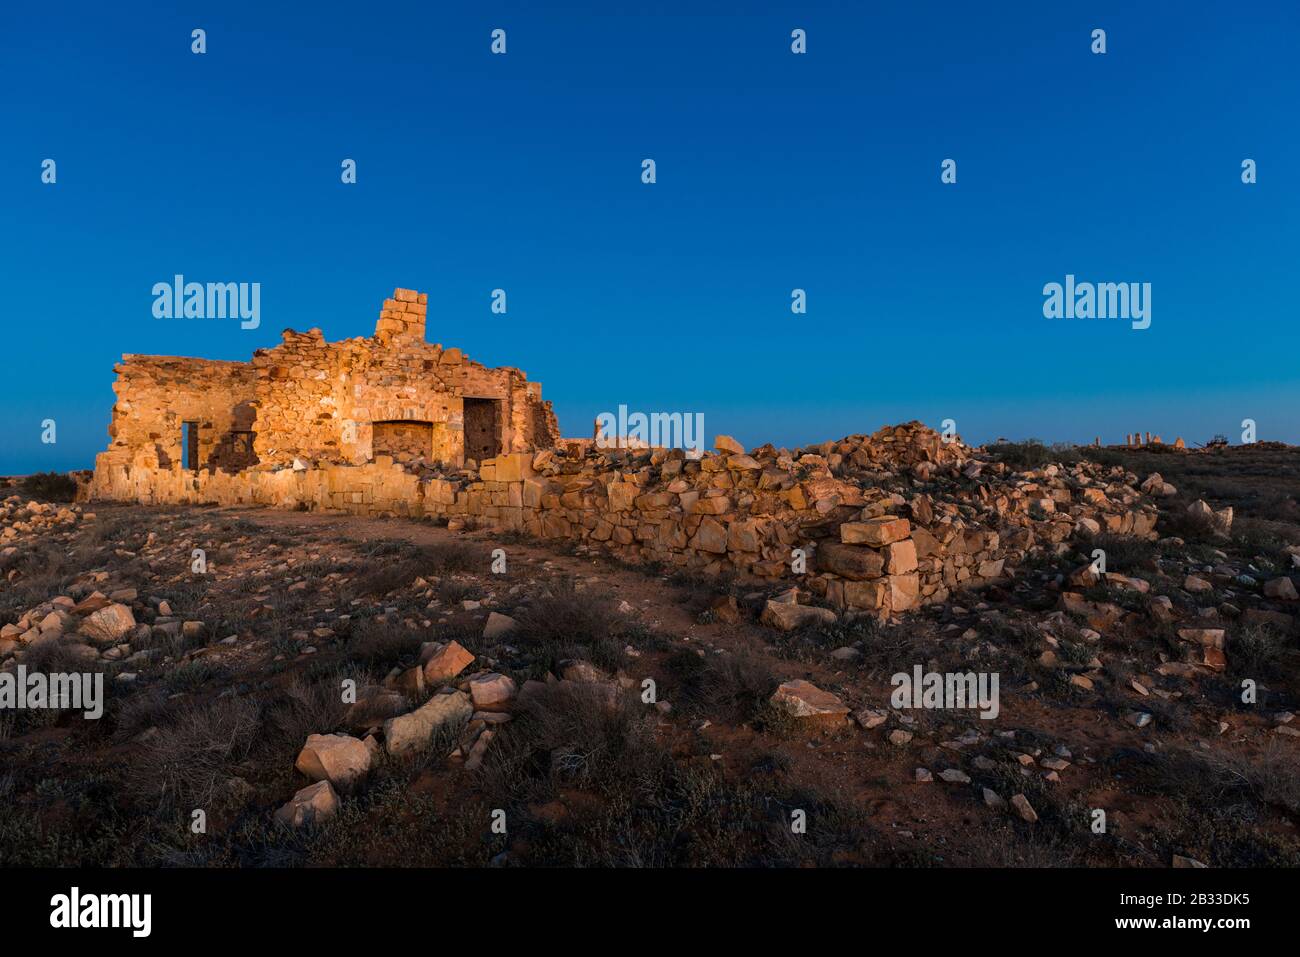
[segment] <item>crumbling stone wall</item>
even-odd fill
[[[425,342],[427,296],[400,288],[384,304],[373,336],[329,343],[318,328],[301,333],[286,329],[278,346],[256,351],[250,363],[129,355],[119,364],[110,448],[97,459],[97,466],[169,469],[186,466],[181,457],[182,422],[199,422],[199,470],[279,469],[306,464],[365,464],[376,456],[375,422],[428,423],[427,449],[398,448],[400,455],[459,466],[465,459],[464,402],[467,396],[494,402],[495,443],[501,451],[519,452],[552,446],[560,440],[555,417],[537,385],[516,368],[488,368],[465,357],[459,350]]]
[[[148,469],[167,469],[182,466],[182,433],[185,422],[198,423],[199,469],[231,468],[246,458],[225,438],[233,432],[250,431],[254,419],[255,373],[248,364],[192,358],[126,355],[115,369],[119,377],[113,386],[117,397],[108,431],[112,440],[109,450],[96,459],[107,466],[128,465]]]
[[[432,446],[432,423],[409,421],[396,421],[394,422],[374,422],[372,445],[376,455],[387,455],[400,462],[413,462],[426,455]]]
[[[1090,463],[1015,473],[914,422],[791,452],[766,445],[749,453],[724,435],[715,453],[689,460],[681,449],[602,450],[580,441],[552,449],[505,454],[444,479],[411,470],[383,455],[365,465],[250,471],[238,474],[120,467],[97,469],[90,496],[167,503],[261,504],[375,515],[446,519],[453,528],[474,522],[551,539],[575,540],[633,562],[655,561],[716,574],[728,569],[759,578],[792,580],[836,607],[883,615],[946,599],[953,589],[1000,581],[1031,553],[1063,549],[1068,539],[1107,533],[1154,537],[1156,508],[1136,486],[1136,475]]]

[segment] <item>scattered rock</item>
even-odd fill
[[[518,628],[518,622],[512,617],[493,611],[489,615],[483,631],[483,638],[493,640],[505,637]]]
[[[781,684],[770,698],[772,704],[796,718],[833,726],[843,724],[850,710],[839,697],[816,687],[808,681],[798,679]]]
[[[109,605],[90,614],[81,624],[80,632],[91,641],[101,646],[114,644],[124,639],[134,630],[136,623],[133,613],[128,606],[119,603]]]
[[[888,711],[880,709],[863,708],[853,713],[854,720],[864,729],[869,730],[885,723],[888,718]]]
[[[339,808],[338,796],[328,780],[323,780],[297,791],[293,798],[276,812],[275,819],[284,824],[296,828],[324,823],[336,815]]]
[[[1007,802],[1000,795],[986,787],[982,789],[982,795],[985,805],[993,809],[1001,810],[1007,808]]]
[[[316,782],[327,781],[339,792],[345,794],[353,793],[369,773],[371,765],[371,752],[360,739],[341,734],[311,734],[308,738],[295,763],[295,768]]]
[[[428,746],[435,732],[442,726],[457,723],[468,719],[473,710],[470,695],[457,691],[447,694],[438,694],[414,711],[389,720],[384,723],[384,735],[387,752],[394,756],[408,753]]]
[[[451,681],[473,662],[475,656],[454,640],[433,651],[424,664],[424,679],[429,686],[436,687]]]
[[[476,676],[469,681],[469,689],[474,708],[479,711],[490,712],[507,710],[516,696],[516,683],[509,677],[495,672]]]
[[[1011,804],[1021,818],[1028,823],[1033,824],[1038,821],[1038,816],[1027,798],[1022,794],[1015,794],[1011,799]]]
[[[1292,580],[1286,576],[1265,582],[1263,589],[1264,595],[1269,598],[1286,601],[1294,601],[1300,598]]]
[[[761,623],[781,631],[789,632],[808,625],[821,624],[834,624],[837,620],[836,614],[829,609],[813,606],[793,604],[768,600],[760,617]]]

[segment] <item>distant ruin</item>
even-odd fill
[[[119,468],[239,472],[252,467],[275,469],[301,463],[363,465],[380,456],[457,466],[502,454],[553,446],[559,437],[555,415],[541,397],[541,387],[516,368],[489,368],[469,360],[459,350],[425,342],[427,296],[399,288],[385,301],[373,336],[329,343],[318,328],[301,334],[287,329],[279,346],[256,351],[250,363],[126,354],[117,368],[110,448],[96,458],[97,475]]]

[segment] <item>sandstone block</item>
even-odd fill
[[[907,574],[889,575],[885,580],[888,586],[889,600],[889,608],[894,613],[908,610],[915,605],[919,597],[920,586],[918,574]]]
[[[299,790],[291,800],[277,811],[275,817],[277,821],[295,828],[324,823],[334,816],[338,811],[339,803],[336,793],[327,779]]]
[[[736,521],[729,525],[727,531],[727,550],[735,552],[741,552],[758,553],[761,548],[761,536],[757,525],[752,521]]]
[[[474,661],[475,656],[457,642],[453,640],[433,653],[424,664],[424,675],[427,685],[436,686],[446,683],[459,674]]]
[[[518,622],[509,616],[494,611],[490,613],[484,628],[483,635],[484,639],[498,639],[514,631],[518,626]]]
[[[859,581],[881,577],[884,570],[885,558],[879,551],[865,546],[846,545],[838,542],[829,541],[819,544],[815,554],[815,564],[819,570],[832,573],[854,581]]]
[[[901,575],[916,571],[917,567],[917,555],[914,542],[909,538],[893,542],[886,547],[886,570],[891,575]]]
[[[890,516],[880,516],[860,522],[843,524],[840,528],[842,542],[846,544],[863,544],[879,547],[910,537],[910,524],[907,519]]]
[[[1295,601],[1299,597],[1294,584],[1289,577],[1281,577],[1265,582],[1263,592],[1266,597],[1287,601]]]
[[[692,547],[698,550],[721,555],[727,551],[728,535],[726,528],[720,523],[711,517],[705,517],[701,522],[699,528],[691,541]]]
[[[782,631],[792,631],[807,625],[820,624],[833,624],[837,619],[835,613],[828,609],[818,607],[768,600],[759,620],[764,624]]]
[[[346,794],[353,792],[368,775],[371,764],[371,752],[360,739],[341,734],[311,734],[308,738],[295,763],[296,769],[315,781],[328,781],[338,792]]]
[[[509,676],[493,673],[473,677],[469,683],[471,697],[474,708],[479,711],[492,712],[507,710],[516,696],[516,684]]]
[[[388,720],[384,725],[385,746],[389,754],[396,756],[427,747],[436,731],[442,726],[461,722],[468,719],[473,710],[469,694],[457,691],[447,694],[436,695],[414,712]]]
[[[112,604],[90,614],[83,621],[80,630],[83,635],[96,644],[103,645],[110,645],[124,639],[135,627],[136,623],[130,608],[121,604]]]
[[[697,499],[689,510],[691,514],[720,515],[726,513],[731,507],[729,499],[724,496],[716,496]]]
[[[890,587],[885,579],[866,581],[850,581],[844,583],[844,597],[846,605],[851,608],[887,613],[890,608]]]
[[[850,710],[838,696],[818,688],[807,680],[798,679],[781,684],[771,697],[771,703],[796,718],[821,724],[834,725],[844,724]]]

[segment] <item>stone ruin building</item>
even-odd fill
[[[425,342],[427,296],[399,288],[385,301],[373,336],[326,343],[319,328],[301,334],[287,329],[279,346],[256,351],[250,363],[126,354],[118,367],[109,449],[97,457],[96,472],[107,475],[118,469],[240,472],[327,464],[364,465],[386,455],[401,463],[457,467],[514,452],[553,447],[559,438],[555,415],[541,396],[541,387],[516,368],[489,368],[469,360],[459,350]]]
[[[799,603],[815,596],[834,608],[888,615],[947,598],[953,591],[1011,580],[1030,555],[1061,552],[1103,533],[1155,538],[1154,475],[1140,487],[1131,472],[1090,462],[1020,471],[915,422],[791,450],[764,445],[748,451],[728,436],[717,436],[713,451],[691,457],[681,448],[599,448],[590,440],[561,440],[555,417],[537,385],[513,368],[488,369],[465,358],[458,350],[425,343],[426,296],[400,289],[385,303],[374,336],[327,344],[319,331],[285,332],[280,346],[256,352],[251,363],[127,355],[119,366],[109,448],[97,457],[95,472],[79,497],[158,503],[254,505],[436,520],[454,529],[474,525],[569,541],[629,561],[786,581],[797,586],[769,604],[773,621],[792,622],[825,610]]]

